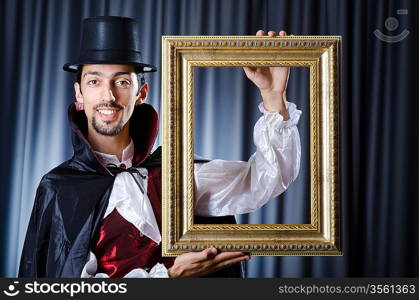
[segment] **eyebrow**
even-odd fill
[[[83,75],[83,79],[86,75],[95,75],[101,77],[106,77],[103,73],[95,71],[89,71],[87,72]],[[115,73],[111,76],[112,77],[110,78],[115,77],[123,75],[130,75],[131,72],[117,72]]]

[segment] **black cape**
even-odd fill
[[[72,140],[74,151],[74,156],[43,176],[37,190],[34,204],[27,231],[21,258],[18,277],[79,277],[86,262],[90,249],[94,246],[113,186],[115,176],[104,166],[98,160],[87,140],[87,122],[84,112],[76,111],[74,104],[69,106],[68,115],[72,130]],[[158,133],[158,117],[154,109],[148,104],[136,105],[130,123],[131,136],[135,146],[135,153],[133,161],[133,167],[161,164],[161,155],[160,148],[152,154],[150,153]],[[212,274],[210,277],[238,277],[242,276],[241,263]],[[196,223],[236,223],[233,216],[217,218],[195,218]]]

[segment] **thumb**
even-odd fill
[[[216,248],[208,248],[204,250],[195,254],[197,254],[197,258],[196,256],[198,262],[205,261],[211,259],[217,255],[218,251]]]
[[[256,68],[254,67],[250,67],[244,66],[243,69],[247,77],[250,79],[256,70]]]

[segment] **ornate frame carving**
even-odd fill
[[[175,256],[185,252],[201,250],[213,246],[225,251],[242,251],[249,252],[253,255],[294,255],[303,256],[326,255],[342,255],[341,234],[341,211],[339,181],[339,117],[341,36],[288,36],[284,37],[228,36],[162,36],[162,68],[163,176],[162,203],[163,209],[162,242],[163,256]],[[193,224],[193,207],[194,187],[193,183],[194,141],[193,107],[194,103],[194,67],[241,67],[244,66],[275,66],[308,67],[310,71],[310,181],[311,224]]]

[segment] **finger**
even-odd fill
[[[245,257],[240,257],[234,258],[220,262],[213,266],[215,270],[218,270],[235,264],[244,261],[248,261],[250,258],[250,256],[243,256]]]
[[[276,36],[276,32],[274,31],[269,31],[268,34],[269,37],[275,37]]]
[[[232,259],[241,258],[243,259],[251,257],[249,255],[242,252],[223,252],[221,253],[220,253],[212,259],[213,263],[218,263]]]
[[[263,36],[265,34],[263,30],[258,30],[256,34],[256,36]]]

